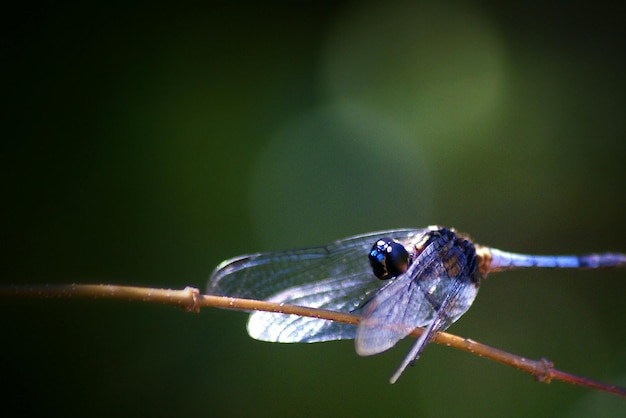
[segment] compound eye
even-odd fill
[[[395,277],[407,271],[410,261],[409,253],[403,245],[398,242],[388,238],[382,238],[377,241],[372,248],[369,255],[369,259],[374,273],[379,279],[384,280]]]

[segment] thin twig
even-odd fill
[[[117,299],[174,305],[190,312],[199,312],[201,307],[210,307],[239,310],[255,310],[303,316],[335,321],[343,323],[358,325],[360,316],[338,312],[263,301],[208,295],[201,295],[197,288],[187,287],[183,290],[159,289],[127,286],[70,284],[68,285],[38,285],[0,286],[0,298],[76,298]],[[439,331],[433,339],[434,342],[456,348],[515,368],[530,374],[538,381],[548,383],[553,379],[626,397],[626,388],[603,383],[557,370],[553,367],[553,363],[545,359],[537,360],[528,359],[464,338]],[[422,328],[416,328],[410,335],[418,337],[422,332]]]

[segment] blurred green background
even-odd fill
[[[626,155],[624,28],[622,15],[604,4],[561,4],[401,2],[299,1],[193,7],[185,4],[67,5],[51,4],[4,11],[2,30],[2,111],[0,164],[2,187],[2,283],[108,283],[172,288],[203,287],[212,269],[223,259],[245,253],[324,244],[346,236],[381,229],[441,224],[470,233],[476,241],[508,250],[541,253],[626,251],[625,193]],[[360,359],[349,341],[307,345],[266,344],[248,338],[245,331],[246,313],[207,309],[196,316],[171,307],[107,301],[1,301],[2,406],[18,415],[73,416],[556,416],[560,417],[613,416],[626,412],[626,403],[617,397],[559,383],[539,384],[521,372],[442,346],[430,345],[418,363],[393,387],[387,380],[411,344],[408,340],[383,355]],[[523,271],[491,276],[485,281],[473,308],[449,331],[531,358],[549,357],[559,369],[626,386],[625,271]]]

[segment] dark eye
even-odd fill
[[[382,238],[377,241],[372,248],[369,255],[369,259],[374,273],[379,279],[384,280],[394,277],[406,272],[410,263],[409,253],[403,245],[398,242],[388,238]]]

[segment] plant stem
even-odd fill
[[[30,285],[0,286],[0,298],[72,298],[117,299],[139,302],[157,303],[177,306],[187,311],[198,313],[201,307],[208,307],[250,311],[254,310],[304,316],[335,321],[348,324],[358,325],[360,316],[338,312],[264,301],[207,295],[201,295],[197,288],[187,287],[182,290],[164,289],[111,285],[68,284],[66,285]],[[528,359],[464,338],[448,333],[438,332],[432,341],[468,352],[515,368],[533,375],[537,381],[548,383],[553,379],[626,397],[626,388],[603,383],[557,370],[553,367],[553,363],[545,359],[537,360]],[[410,335],[417,337],[422,333],[422,328],[416,328]]]

